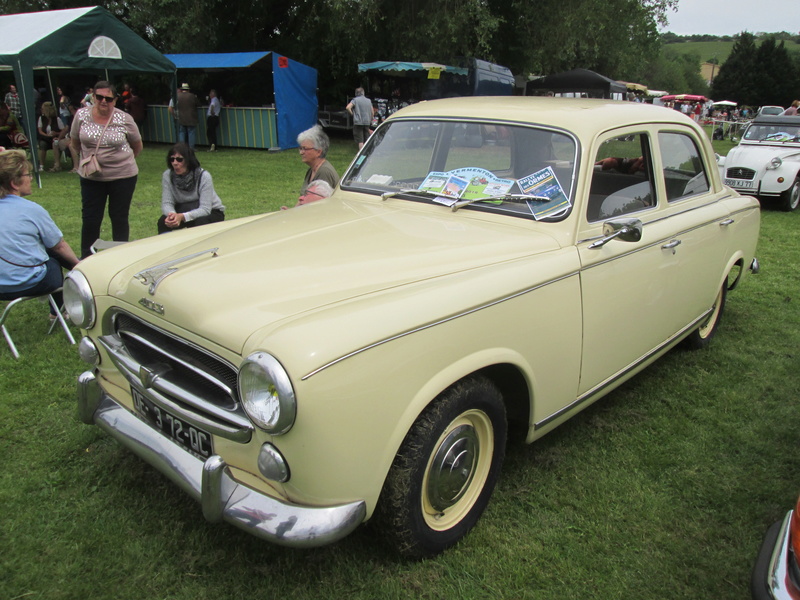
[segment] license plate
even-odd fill
[[[201,458],[209,458],[213,453],[212,439],[210,434],[198,428],[175,416],[153,403],[135,388],[131,386],[131,392],[136,412],[140,418],[189,452]]]
[[[730,187],[737,188],[754,188],[754,181],[741,180],[725,179],[725,185]]]

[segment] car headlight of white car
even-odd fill
[[[63,284],[63,291],[64,307],[68,314],[71,321],[80,328],[87,329],[93,327],[96,317],[96,310],[92,290],[86,277],[79,271],[73,270],[67,274]]]
[[[780,157],[776,156],[771,159],[767,166],[767,169],[775,169],[779,168],[782,164],[782,160]]]
[[[240,397],[244,409],[257,426],[274,435],[279,435],[288,432],[294,423],[296,415],[296,399],[289,376],[280,363],[272,356],[264,352],[256,352],[247,357],[240,368],[238,383]]]

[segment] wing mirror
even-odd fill
[[[627,242],[637,242],[641,240],[643,227],[642,223],[639,219],[631,218],[629,219],[615,219],[604,222],[603,227],[603,238],[594,242],[589,245],[589,249],[600,248],[613,239],[617,239]]]

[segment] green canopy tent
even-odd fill
[[[171,90],[176,90],[176,65],[101,6],[81,8],[16,14],[0,16],[0,69],[13,70],[23,115],[23,125],[30,141],[34,166],[38,168],[38,156],[35,150],[37,134],[33,89],[33,71],[43,69],[66,69],[75,68],[125,72],[136,71],[172,74]]]

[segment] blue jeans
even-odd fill
[[[196,126],[188,126],[180,125],[180,132],[179,141],[185,141],[189,147],[193,149],[195,148],[196,138]]]
[[[52,257],[45,263],[46,269],[45,276],[40,281],[29,288],[14,292],[0,293],[0,300],[5,301],[14,300],[21,297],[34,296],[38,296],[51,293],[62,286],[63,282],[63,277],[62,268],[56,257]],[[57,304],[60,308],[63,304],[62,293],[52,294]],[[50,307],[50,313],[55,314],[51,305]]]

